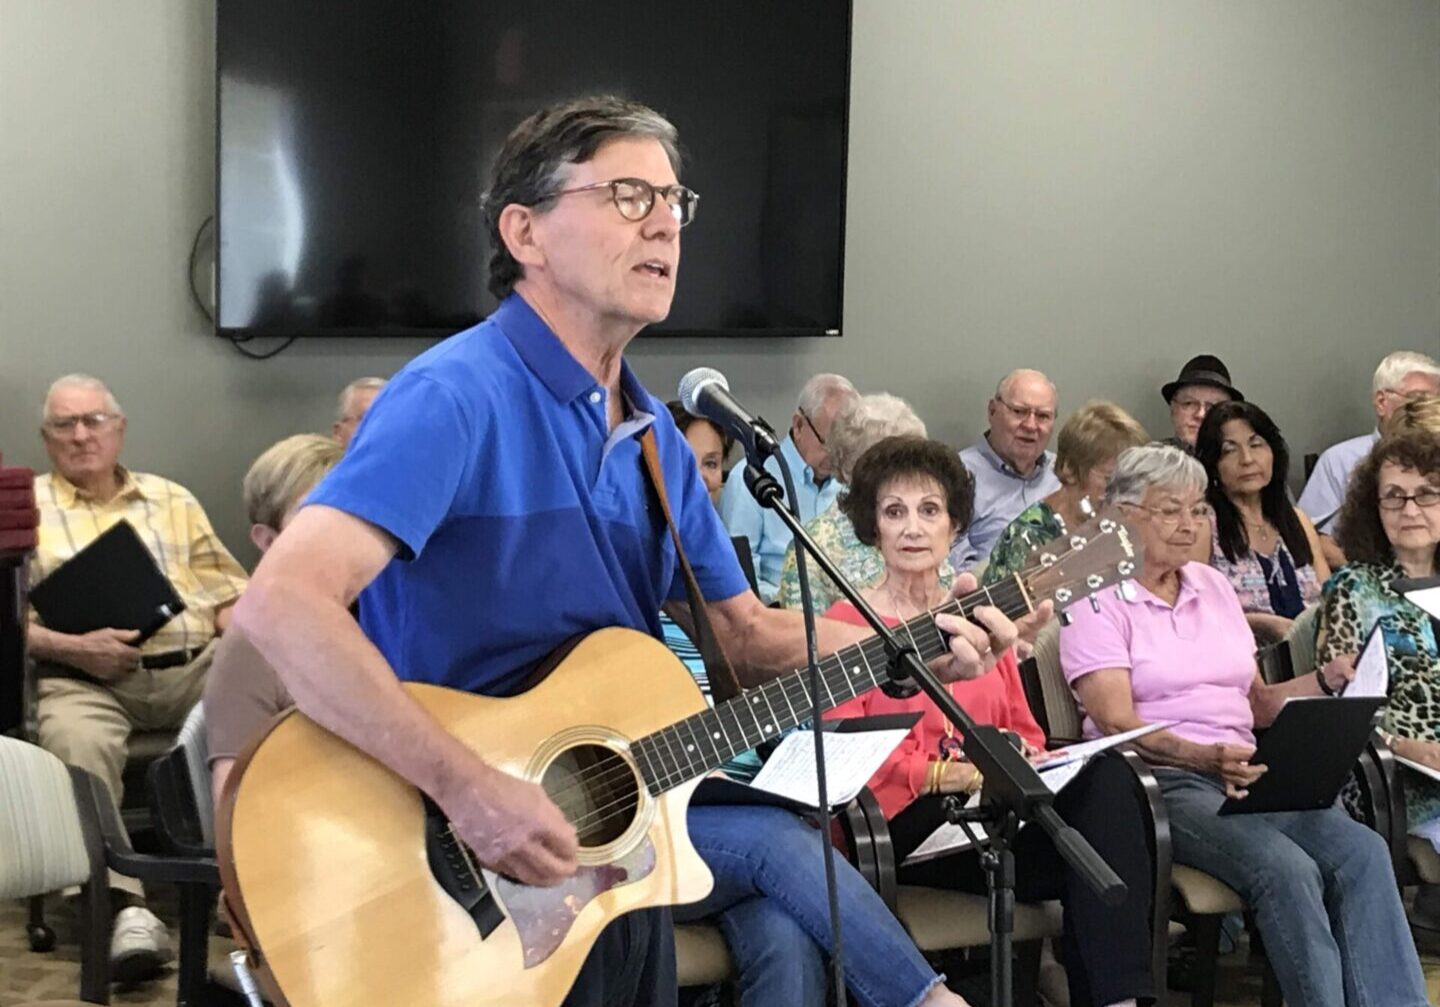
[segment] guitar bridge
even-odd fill
[[[468,849],[455,833],[443,812],[428,796],[424,796],[425,816],[425,841],[428,864],[438,884],[474,921],[482,940],[490,935],[505,918],[503,911]]]

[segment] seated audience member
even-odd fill
[[[986,558],[1006,526],[1020,513],[1060,487],[1051,456],[1046,450],[1053,430],[1058,398],[1054,384],[1040,371],[1024,369],[1011,372],[998,384],[995,395],[987,405],[989,428],[980,441],[960,452],[960,459],[974,478],[974,516],[967,528],[961,530],[949,557],[956,571],[967,570]]]
[[[687,412],[678,400],[665,403],[678,428],[685,437],[695,456],[705,486],[714,504],[718,507],[720,496],[724,486],[725,474],[724,466],[735,441],[711,421],[697,417]]]
[[[1121,450],[1150,441],[1145,429],[1121,407],[1110,402],[1092,401],[1079,408],[1062,427],[1057,440],[1055,471],[1060,487],[1019,514],[1005,529],[993,547],[981,580],[984,585],[993,585],[1027,567],[1034,547],[1054,539],[1088,520],[1087,509],[1098,505]]]
[[[1252,403],[1238,401],[1215,406],[1202,425],[1194,453],[1205,469],[1209,482],[1207,496],[1211,509],[1211,535],[1201,537],[1202,562],[1207,560],[1230,580],[1255,635],[1262,643],[1282,639],[1294,618],[1320,598],[1320,587],[1331,573],[1310,520],[1290,502],[1286,488],[1289,460],[1287,443],[1268,414]]]
[[[859,396],[836,417],[826,441],[833,473],[845,485],[857,460],[873,444],[888,437],[903,435],[926,436],[926,427],[905,401],[887,393]],[[839,567],[842,574],[859,587],[871,586],[883,576],[883,560],[878,550],[859,541],[854,532],[852,524],[835,501],[826,510],[807,524],[805,530]],[[782,565],[778,603],[782,608],[799,609],[802,605],[795,544],[791,542]],[[813,609],[819,615],[842,597],[838,587],[820,570],[812,558],[808,565]],[[941,584],[949,588],[955,575],[947,559],[940,571]]]
[[[1083,833],[1130,888],[1122,906],[1107,907],[1060,857],[1042,829],[1022,830],[1016,845],[1016,895],[1022,900],[1062,899],[1065,907],[1063,944],[1072,1005],[1132,1004],[1155,997],[1150,961],[1151,864],[1140,802],[1129,769],[1113,759],[1095,761],[1056,798],[1061,816]],[[881,549],[885,568],[881,582],[863,592],[867,602],[893,626],[943,604],[950,594],[939,584],[938,571],[954,536],[969,518],[972,483],[967,471],[945,445],[913,436],[880,441],[860,459],[841,503],[861,539]],[[961,755],[961,737],[924,694],[897,700],[876,689],[833,710],[830,718],[920,712],[921,719],[869,783],[890,824],[896,860],[900,863],[945,821],[941,795],[974,792],[981,784],[979,771]],[[994,670],[976,679],[948,685],[951,694],[977,720],[1018,733],[1029,756],[1040,761],[1045,739],[1028,708],[1018,670],[1011,634],[1003,641]],[[900,882],[985,892],[985,878],[974,849],[899,869]],[[863,618],[848,601],[838,601],[826,615],[863,625]],[[999,612],[982,606],[976,616],[989,626]]]
[[[1170,410],[1174,436],[1161,442],[1193,453],[1200,427],[1208,411],[1218,404],[1229,401],[1244,401],[1244,397],[1239,390],[1233,387],[1228,369],[1217,356],[1203,354],[1192,358],[1184,365],[1176,379],[1162,386],[1162,394]]]
[[[352,382],[343,389],[338,400],[337,417],[332,426],[332,434],[344,448],[348,446],[361,420],[386,383],[385,379],[377,377],[364,377]]]
[[[1440,555],[1440,439],[1421,433],[1388,434],[1354,470],[1340,515],[1340,540],[1349,562],[1325,584],[1316,656],[1322,661],[1359,653],[1377,623],[1384,637],[1389,670],[1389,697],[1382,728],[1392,736],[1390,744],[1399,755],[1440,770],[1440,658],[1434,625],[1428,614],[1392,588],[1396,579],[1435,576]],[[1404,773],[1409,825],[1414,827],[1440,818],[1440,784],[1418,774]]]
[[[1387,356],[1378,366],[1372,378],[1372,402],[1377,421],[1375,431],[1333,445],[1321,455],[1298,501],[1299,508],[1309,516],[1321,537],[1322,548],[1331,567],[1337,569],[1345,564],[1346,558],[1336,541],[1339,512],[1345,498],[1350,473],[1370,451],[1380,438],[1380,429],[1394,410],[1408,399],[1424,394],[1440,394],[1440,364],[1426,355],[1410,351],[1398,351]]]
[[[59,378],[46,393],[41,432],[53,470],[35,478],[35,502],[41,513],[39,544],[31,559],[30,582],[36,584],[120,521],[130,521],[187,607],[140,646],[135,631],[105,627],[78,636],[47,629],[32,610],[28,649],[36,664],[38,737],[41,746],[101,779],[118,806],[122,798],[122,777],[131,731],[178,728],[201,693],[216,638],[228,624],[231,607],[247,583],[244,571],[219,540],[200,504],[186,488],[157,475],[130,471],[119,463],[126,431],[125,413],[103,382],[82,374]],[[166,927],[146,907],[141,882],[111,872],[111,897],[116,910],[111,949],[112,972],[118,981],[138,981],[153,976],[171,955]]]
[[[800,521],[807,522],[826,510],[840,489],[825,446],[835,415],[859,394],[848,380],[836,374],[819,374],[808,380],[802,388],[788,434],[781,443],[781,451],[794,477]],[[744,465],[736,465],[727,478],[720,505],[721,516],[732,536],[743,536],[749,541],[761,598],[767,605],[775,600],[783,558],[792,538],[788,529],[778,517],[758,505],[744,482]],[[767,469],[778,478],[780,474],[778,463],[767,461]]]
[[[294,704],[279,678],[242,634],[232,633],[220,643],[204,692],[208,749],[214,795],[217,807],[226,779],[237,755],[274,716]],[[271,446],[257,458],[244,477],[242,491],[253,543],[263,556],[288,523],[306,495],[341,458],[345,449],[335,439],[313,434],[293,435]]]
[[[824,1007],[827,981],[825,951],[829,946],[829,919],[819,832],[792,813],[773,806],[693,806],[687,815],[690,839],[715,876],[715,888],[704,901],[674,910],[679,921],[714,917],[738,965],[741,1004]],[[868,1007],[917,1005],[965,1007],[965,1000],[949,992],[873,889],[846,860],[836,858],[837,884],[847,939],[844,961],[847,982],[857,1000]],[[211,764],[217,801],[237,753],[293,702],[277,676],[243,637],[236,635],[222,642],[205,699]],[[258,459],[246,478],[246,502],[255,526],[251,535],[264,551],[293,513],[300,500],[339,456],[296,436],[273,447]],[[709,686],[700,657],[676,623],[664,618],[666,642],[684,660],[709,699]],[[726,765],[725,771],[740,780],[750,779],[759,763],[752,752]],[[703,418],[688,425],[686,436],[698,427],[716,428]]]
[[[1205,472],[1198,461],[1174,447],[1153,445],[1126,450],[1107,489],[1106,505],[1120,505],[1136,529],[1143,548],[1143,567],[1128,593],[1102,591],[1094,608],[1084,603],[1068,609],[1073,621],[1059,633],[1063,669],[1088,714],[1085,729],[1090,736],[1120,732],[1158,721],[1175,722],[1132,743],[1153,766],[1168,809],[1174,861],[1207,872],[1235,889],[1252,909],[1286,1002],[1307,1007],[1349,1007],[1362,1002],[1398,1007],[1426,1005],[1424,980],[1401,904],[1387,848],[1381,837],[1334,806],[1323,810],[1219,816],[1216,812],[1227,796],[1243,796],[1266,769],[1249,761],[1255,751],[1253,728],[1270,724],[1287,698],[1337,690],[1354,674],[1348,660],[1330,661],[1315,674],[1268,686],[1259,677],[1251,633],[1233,589],[1220,572],[1188,559],[1197,538],[1208,533]]]
[[[1433,437],[1440,437],[1440,393],[1418,395],[1407,399],[1395,407],[1382,426],[1382,435],[1391,435],[1409,432],[1427,434]]]

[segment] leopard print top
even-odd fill
[[[1353,563],[1336,572],[1325,584],[1317,640],[1317,663],[1321,665],[1338,656],[1358,653],[1378,621],[1384,637],[1390,676],[1390,697],[1384,716],[1384,730],[1401,737],[1440,741],[1440,655],[1432,622],[1425,612],[1393,591],[1390,584],[1406,575],[1398,565]],[[1411,827],[1440,817],[1440,783],[1409,772],[1405,774],[1409,823]]]

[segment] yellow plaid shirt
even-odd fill
[[[38,546],[31,558],[30,582],[33,586],[121,520],[129,521],[185,603],[186,609],[142,645],[142,653],[151,654],[202,648],[216,635],[215,612],[238,598],[247,581],[245,571],[220,541],[197,499],[182,486],[154,474],[130,472],[121,467],[121,489],[109,502],[97,503],[56,472],[35,477],[36,504],[41,514]],[[30,618],[39,621],[32,608]]]

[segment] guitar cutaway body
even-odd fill
[[[689,671],[661,643],[639,632],[611,628],[586,637],[543,681],[521,696],[497,700],[432,686],[405,687],[446,729],[498,768],[541,784],[561,806],[581,836],[580,872],[555,888],[532,888],[484,874],[492,897],[486,917],[465,904],[469,872],[442,884],[447,858],[464,859],[427,841],[427,800],[404,779],[296,712],[280,721],[236,771],[221,852],[229,899],[259,947],[269,974],[290,1007],[333,1007],[340,1004],[451,1007],[560,1004],[600,931],[617,916],[637,909],[694,902],[709,893],[712,878],[687,837],[684,814],[697,779],[651,797],[629,756],[627,743],[706,708]]]

